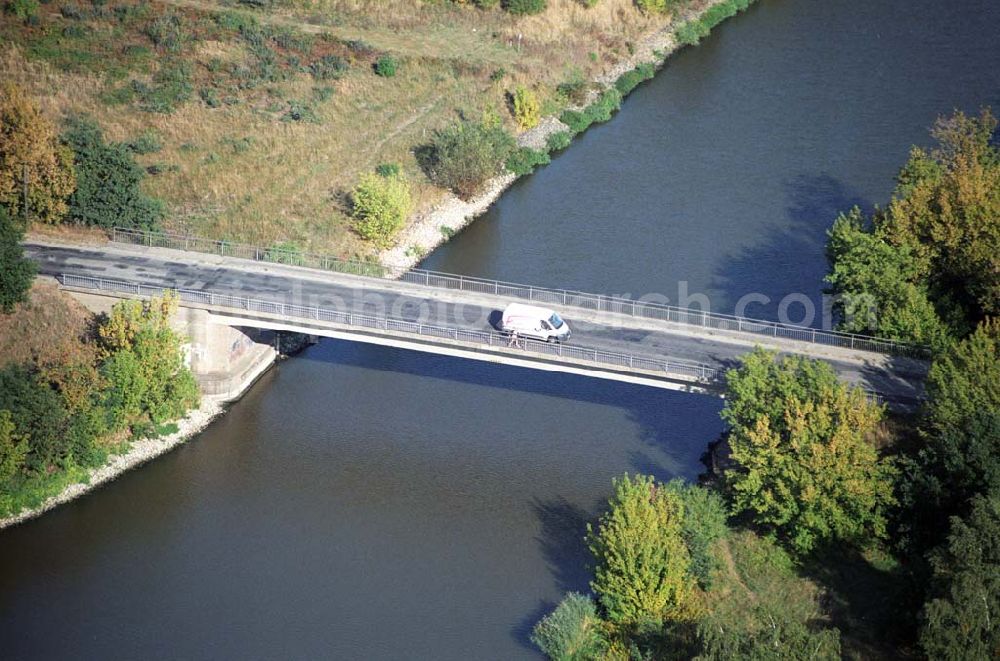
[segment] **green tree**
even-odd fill
[[[676,493],[656,483],[652,477],[640,475],[633,478],[627,474],[614,481],[615,494],[609,501],[610,509],[602,515],[596,528],[588,524],[587,541],[596,561],[595,578],[591,585],[612,622],[630,624],[649,619],[657,620],[681,615],[693,588],[689,573],[690,557],[683,538],[683,505]]]
[[[728,440],[735,468],[724,472],[723,483],[733,514],[747,514],[766,531],[776,533],[796,554],[806,554],[831,541],[860,541],[885,536],[886,510],[895,503],[892,490],[895,467],[882,458],[869,440],[880,424],[883,409],[868,402],[864,392],[843,386],[827,363],[796,356],[778,358],[774,353],[758,349],[744,357],[741,366],[727,373],[727,400],[721,417],[730,425]]]
[[[122,145],[106,143],[98,126],[89,120],[78,118],[72,122],[62,138],[72,148],[77,177],[77,187],[69,201],[71,218],[74,222],[106,228],[117,226],[142,229],[155,229],[164,216],[163,203],[142,193],[141,185],[146,173],[135,162],[129,150]]]
[[[11,83],[2,83],[0,87],[0,205],[6,208],[12,216],[20,215],[23,210],[23,193],[26,175],[28,187],[28,208],[31,218],[47,223],[60,222],[67,210],[66,198],[74,191],[75,181],[71,152],[59,143],[54,126],[20,88]]]
[[[942,349],[951,342],[950,330],[942,321],[929,297],[924,281],[927,275],[926,264],[916,259],[909,245],[894,246],[878,233],[866,230],[861,210],[856,207],[847,214],[840,215],[828,233],[827,256],[831,268],[826,280],[835,296],[835,309],[841,318],[840,329],[852,332],[873,334],[878,336]]]
[[[25,458],[25,466],[34,473],[41,473],[64,464],[69,455],[69,445],[65,435],[68,421],[67,414],[60,396],[40,379],[37,373],[17,364],[0,369],[0,401],[9,412],[14,426],[14,432],[19,438],[27,440],[28,448]]]
[[[169,291],[145,303],[131,300],[122,301],[115,305],[110,316],[97,329],[102,352],[107,357],[100,371],[109,384],[105,404],[112,418],[112,426],[119,429],[145,415],[157,424],[181,416],[188,409],[197,404],[198,396],[197,386],[191,373],[183,364],[182,338],[170,328],[169,322],[177,307],[177,296]]]
[[[1000,495],[977,496],[973,499],[971,511],[966,519],[953,518],[947,543],[932,556],[933,576],[929,600],[924,606],[919,644],[930,659],[995,659],[1000,653],[1000,624],[997,620],[1000,609]]]
[[[451,189],[460,197],[468,199],[476,195],[487,181],[501,173],[508,158],[516,146],[514,139],[498,124],[491,122],[477,122],[465,121],[436,133],[426,165],[432,180],[439,185]]]
[[[369,173],[365,175],[352,192],[353,214],[356,221],[356,229],[361,236],[380,247],[387,247],[391,245],[395,236],[402,227],[412,208],[412,202],[409,185],[405,178],[398,174],[387,176]]]
[[[920,447],[906,463],[909,479],[901,484],[905,500],[913,516],[918,547],[934,546],[941,538],[940,523],[952,515],[964,516],[969,499],[976,494],[992,491],[1000,492],[1000,319],[984,322],[973,334],[936,359],[930,369],[926,383],[926,402],[920,423]]]
[[[25,257],[21,242],[24,233],[9,216],[6,210],[0,205],[0,312],[11,313],[16,304],[27,300],[29,291],[32,285],[36,271],[34,264]]]
[[[713,572],[720,566],[719,559],[713,548],[717,541],[724,538],[728,531],[725,505],[721,497],[716,492],[677,478],[666,483],[666,488],[676,494],[682,502],[684,511],[682,533],[686,545],[691,558],[690,572],[703,590],[711,587]]]
[[[915,147],[899,173],[892,201],[886,210],[876,212],[868,228],[857,209],[838,219],[830,233],[827,253],[832,270],[827,280],[840,299],[838,304],[846,330],[871,332],[891,338],[925,343],[940,351],[952,337],[963,337],[985,318],[1000,313],[1000,189],[1000,152],[994,144],[997,121],[987,109],[974,119],[960,113],[939,119],[932,131],[938,146],[929,152]],[[867,314],[872,308],[878,315]]]
[[[10,410],[0,410],[0,492],[4,491],[6,486],[23,468],[28,450],[27,442],[17,434]]]
[[[531,635],[531,641],[536,645],[553,661],[588,661],[601,658],[608,645],[602,627],[602,622],[597,613],[596,606],[591,598],[575,592],[569,592],[553,612],[546,616],[536,624]]]
[[[889,208],[884,230],[891,241],[898,245],[910,244],[917,247],[918,257],[931,263],[929,274],[931,287],[939,292],[939,296],[956,301],[965,309],[970,328],[985,316],[1000,314],[1000,157],[1000,152],[992,141],[996,135],[997,119],[985,108],[977,119],[960,112],[937,121],[931,132],[938,146],[928,154],[918,149],[912,150],[910,160],[901,173],[896,196]]]
[[[109,415],[111,428],[117,430],[124,429],[132,420],[136,420],[142,415],[148,395],[149,386],[139,360],[134,351],[130,349],[120,349],[113,354],[101,365],[101,374],[108,384],[104,394],[104,405]]]

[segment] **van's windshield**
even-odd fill
[[[556,329],[558,329],[562,327],[564,323],[557,313],[553,313],[549,319],[549,323]]]

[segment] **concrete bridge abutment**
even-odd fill
[[[275,332],[267,329],[234,326],[221,323],[209,312],[202,309],[180,307],[171,320],[171,327],[186,340],[185,348],[186,362],[199,383],[203,395],[223,402],[237,399],[275,362],[279,354],[275,347]],[[118,294],[114,295],[68,290],[64,290],[94,314],[110,314],[112,307],[123,298]]]

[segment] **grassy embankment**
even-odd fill
[[[498,9],[484,11],[465,4],[347,0],[277,3],[254,9],[239,4],[196,0],[93,2],[42,5],[35,20],[25,24],[7,17],[0,26],[0,75],[23,86],[53,119],[84,112],[99,121],[109,140],[140,143],[138,161],[152,173],[143,184],[148,192],[168,202],[167,229],[269,245],[289,240],[306,249],[349,255],[373,253],[373,248],[352,232],[347,193],[362,175],[382,163],[399,163],[412,184],[416,211],[426,210],[447,193],[429,182],[413,151],[429,141],[434,131],[454,123],[460,117],[479,118],[485,112],[496,112],[510,132],[516,131],[507,96],[520,85],[535,91],[545,114],[556,115],[573,102],[570,96],[614,62],[625,59],[643,36],[670,24],[670,15],[643,15],[630,0],[603,0],[590,9],[573,0],[553,0],[541,15],[516,18]],[[393,77],[375,75],[374,62],[388,54],[400,63]]]

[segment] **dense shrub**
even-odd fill
[[[569,592],[553,612],[546,616],[534,626],[530,640],[536,645],[553,661],[588,661],[601,658],[608,646],[596,608],[595,604],[591,598],[575,592]]]
[[[620,107],[622,99],[622,94],[615,88],[610,88],[601,93],[597,99],[584,110],[587,115],[591,123],[599,123],[609,121],[613,115]]]
[[[561,114],[559,118],[561,122],[569,127],[569,131],[573,134],[581,133],[587,129],[591,123],[589,116],[584,112],[572,110],[566,110]]]
[[[36,16],[40,5],[38,0],[8,0],[5,6],[5,11],[11,14],[21,21],[26,23]]]
[[[675,37],[680,45],[696,45],[710,33],[711,29],[726,19],[747,8],[757,0],[726,0],[712,6],[703,13],[699,18],[688,21],[679,26],[675,32]]]
[[[520,128],[525,129],[532,128],[538,124],[540,120],[541,108],[536,94],[532,91],[522,86],[518,86],[515,90],[511,97],[514,117]]]
[[[401,171],[400,165],[397,163],[382,163],[377,166],[375,170],[378,175],[384,177],[391,177],[400,175]]]
[[[601,93],[597,99],[582,111],[566,110],[560,116],[560,121],[568,126],[572,133],[580,133],[586,130],[590,125],[608,121],[620,107],[622,99],[622,94],[617,88],[613,87]]]
[[[556,90],[558,94],[565,98],[568,102],[579,105],[585,103],[590,88],[590,84],[579,70],[575,70],[569,79],[557,85]]]
[[[0,206],[0,313],[10,313],[16,304],[25,300],[32,284],[36,270],[34,263],[25,257],[21,243],[23,232],[19,224],[11,218],[4,207]]]
[[[356,220],[356,227],[359,235],[381,247],[388,247],[403,224],[412,207],[411,197],[408,182],[399,175],[383,176],[376,174],[367,174],[352,191],[353,215]]]
[[[564,149],[570,145],[572,140],[572,134],[568,131],[559,131],[548,136],[546,140],[546,146],[549,152],[558,151]]]
[[[710,31],[704,24],[697,20],[691,20],[680,25],[675,32],[675,38],[679,44],[693,46],[698,44],[702,39],[708,35]]]
[[[158,133],[152,130],[147,130],[138,136],[124,143],[123,146],[131,153],[142,155],[160,152],[164,146]]]
[[[376,74],[383,77],[392,77],[396,75],[399,64],[397,60],[393,57],[388,55],[383,55],[375,62],[374,69]]]
[[[146,27],[145,33],[155,46],[169,52],[179,52],[189,37],[189,33],[184,25],[182,16],[172,13],[168,13],[158,17]]]
[[[425,167],[434,182],[453,191],[462,198],[468,199],[475,195],[488,180],[500,174],[516,145],[514,139],[497,124],[465,121],[436,133],[428,154],[424,161]]]
[[[0,401],[4,409],[10,412],[10,419],[14,427],[13,433],[22,439],[27,439],[28,446],[24,458],[24,467],[34,472],[43,472],[51,467],[64,465],[69,455],[64,438],[68,422],[66,409],[60,397],[41,377],[38,373],[22,366],[10,365],[0,370]]]
[[[343,58],[336,55],[329,54],[312,63],[309,67],[310,72],[313,77],[319,80],[331,80],[338,79],[344,76],[349,68],[348,62]]]
[[[139,187],[146,173],[136,164],[128,150],[120,145],[105,143],[101,132],[97,125],[87,119],[77,119],[71,122],[63,138],[73,151],[77,177],[77,187],[70,199],[70,217],[74,222],[106,228],[118,226],[145,229],[156,228],[164,215],[162,203],[144,194]]]
[[[649,63],[644,63],[637,66],[632,70],[626,72],[619,77],[615,83],[615,87],[623,96],[629,93],[643,81],[651,79],[655,74],[655,66]]]
[[[547,152],[533,149],[526,147],[520,147],[513,152],[507,160],[506,167],[511,173],[521,176],[532,173],[536,167],[550,163],[550,158]]]
[[[54,224],[63,218],[67,210],[66,198],[72,193],[76,183],[72,163],[72,155],[69,149],[59,143],[54,125],[42,115],[38,108],[20,88],[10,83],[2,83],[0,87],[0,187],[0,206],[5,206],[12,216],[19,216],[23,211],[23,187],[25,174],[28,180],[28,211],[32,219]]]
[[[514,15],[529,15],[541,13],[545,10],[547,4],[546,0],[502,0],[502,5],[505,10]]]

